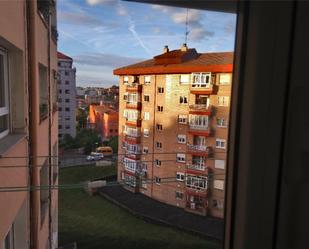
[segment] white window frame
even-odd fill
[[[229,106],[229,96],[217,96],[217,102],[218,106],[225,106],[225,107]]]
[[[178,114],[178,123],[181,124],[187,124],[188,116],[184,114],[180,114],[179,116]]]
[[[150,84],[151,82],[151,76],[147,75],[148,76],[144,76],[144,84]]]
[[[202,72],[200,73],[192,73],[192,78],[191,76],[192,82],[192,84],[191,82],[193,88],[195,87],[199,88],[201,87],[210,88],[211,84],[212,84],[211,82],[212,76],[210,72],[206,73],[207,72]],[[206,80],[207,79],[209,80]]]
[[[231,74],[225,73],[221,74],[219,76],[219,84],[222,85],[230,85],[231,81]]]
[[[177,137],[177,142],[181,144],[185,144],[186,142],[186,135],[184,134],[178,134]]]
[[[7,124],[6,122],[7,129],[1,132],[0,133],[0,139],[8,135],[10,131],[10,106],[9,97],[10,89],[9,91],[8,73],[9,73],[8,68],[8,57],[7,52],[1,49],[1,46],[0,49],[0,54],[3,58],[3,65],[4,79],[4,107],[0,107],[0,117],[5,116],[7,116]]]
[[[186,186],[189,188],[199,190],[204,190],[208,188],[208,178],[205,176],[197,175],[193,175],[187,174],[186,177]]]
[[[123,83],[125,84],[129,84],[129,76],[124,76],[123,79]]]
[[[215,168],[218,169],[223,169],[224,171],[225,167],[225,160],[215,159]]]
[[[148,112],[144,112],[144,120],[150,120],[150,113]]]
[[[185,179],[185,174],[181,172],[176,172],[176,181],[184,181]]]
[[[214,183],[214,189],[223,190],[224,190],[224,187],[225,183],[223,179],[219,180],[214,180],[213,185]]]
[[[176,156],[176,161],[180,163],[185,163],[186,161],[186,155],[182,153],[177,153]]]
[[[143,133],[144,137],[149,137],[150,133],[149,129],[144,128]]]
[[[217,118],[216,122],[217,126],[217,127],[226,128],[228,125],[228,123],[226,119],[224,118]]]
[[[189,84],[190,82],[190,74],[181,74],[180,76],[179,83],[182,84]]]
[[[146,146],[144,146],[143,149],[143,154],[148,154],[149,150],[150,149]]]
[[[155,183],[158,185],[160,185],[161,181],[161,178],[156,176],[155,177]]]
[[[221,139],[217,138],[216,141],[216,148],[221,149],[226,149],[226,140],[225,139]]]
[[[178,200],[182,200],[184,196],[184,193],[180,191],[175,191],[175,198]],[[176,196],[178,195],[177,194],[181,195],[182,197],[181,198]]]

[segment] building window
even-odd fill
[[[144,129],[143,133],[144,135],[144,137],[149,137],[149,129]]]
[[[62,107],[58,107],[58,111],[62,111]]]
[[[65,111],[69,112],[71,110],[69,109],[71,108],[67,107],[66,106]]]
[[[224,139],[216,139],[216,148],[223,149],[227,148],[226,147],[226,140]]]
[[[112,133],[113,131],[113,129],[110,129],[109,132]]]
[[[124,112],[123,116],[129,121],[135,121],[139,119],[139,112],[136,110],[129,110],[125,109]]]
[[[156,184],[160,184],[161,182],[161,178],[159,177],[155,177],[155,182]]]
[[[163,112],[163,106],[157,106],[157,111],[159,112]]]
[[[224,207],[224,200],[218,200],[214,199],[212,203],[214,204],[212,206],[215,208],[219,209],[223,209]]]
[[[70,94],[70,90],[66,89],[68,90],[65,90],[65,94]]]
[[[148,95],[144,95],[144,100],[145,102],[149,102],[150,100],[150,96]]]
[[[70,129],[70,126],[68,125],[64,127],[67,129]]]
[[[149,112],[144,112],[144,120],[149,120],[150,119],[150,115]]]
[[[155,165],[157,166],[161,166],[161,161],[157,159],[155,161]]]
[[[68,76],[69,74],[69,72],[67,71],[65,71],[65,75]]]
[[[68,103],[70,102],[70,99],[65,99],[65,102]]]
[[[40,106],[39,104],[40,112],[40,120],[43,120],[47,118],[48,112],[48,91],[47,72],[47,68],[44,66],[40,64],[39,65],[39,86]]]
[[[62,125],[58,125],[58,129],[62,129]]]
[[[227,127],[228,123],[227,125],[227,120],[223,118],[217,118],[217,127]]]
[[[176,175],[176,180],[179,181],[184,181],[185,177],[184,173],[180,172],[177,172]]]
[[[143,154],[148,154],[149,150],[148,147],[144,146],[146,147],[143,147]]]
[[[158,93],[164,93],[164,88],[162,87],[158,87]]]
[[[177,142],[183,144],[187,143],[186,142],[186,135],[180,134],[178,134],[177,137]]]
[[[178,154],[177,152],[176,158],[177,162],[184,163],[185,163],[185,157],[186,159],[185,154],[179,153]]]
[[[178,123],[181,124],[187,124],[187,115],[179,115],[178,118]]]
[[[2,138],[7,135],[8,135],[9,131],[9,94],[8,75],[8,70],[7,66],[8,64],[7,57],[7,53],[6,53],[0,49],[0,138]]]
[[[69,85],[69,81],[65,81],[65,84],[68,85]]]
[[[211,73],[193,73],[192,87],[206,87],[211,84]]]
[[[216,158],[215,163],[215,168],[218,169],[225,169],[225,160],[217,160]]]
[[[150,84],[151,82],[151,77],[149,76],[145,76],[144,79],[144,83],[146,84]]]
[[[67,115],[65,118],[66,121],[69,121],[70,119],[69,115],[68,117]]]
[[[156,148],[158,149],[162,149],[162,143],[160,142],[156,142]]]
[[[214,187],[215,189],[224,190],[224,180],[214,180]]]
[[[128,84],[129,82],[129,76],[124,76],[123,81],[124,84]]]
[[[158,131],[162,131],[163,129],[163,125],[162,124],[158,124],[157,123],[156,128]]]
[[[180,96],[179,98],[179,102],[180,104],[184,104],[188,103],[187,98],[186,96]]]
[[[220,74],[219,77],[219,84],[222,85],[229,85],[231,80],[231,75],[229,74]]]
[[[180,84],[188,84],[190,81],[190,75],[186,74],[187,75],[180,75]]]
[[[14,224],[13,224],[8,233],[4,239],[3,244],[3,249],[14,249]]]
[[[62,89],[60,89],[58,91],[60,95],[62,93]]]
[[[218,106],[228,106],[229,104],[229,96],[218,96],[217,99]]]
[[[183,192],[176,191],[175,194],[175,198],[181,200],[182,200],[184,195]]]
[[[203,176],[192,175],[188,174],[186,177],[186,186],[189,188],[199,190],[207,189],[208,186],[207,177]]]

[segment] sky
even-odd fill
[[[58,50],[73,58],[76,69],[76,82],[78,86],[88,86],[107,87],[118,83],[118,77],[113,75],[113,69],[141,61],[162,53],[164,45],[168,45],[170,50],[179,49],[185,41],[186,25],[186,19],[188,23],[188,32],[187,43],[189,48],[196,48],[199,53],[221,51],[233,51],[235,35],[236,15],[232,14],[189,9],[187,14],[187,9],[114,0],[57,0],[58,29],[59,35]]]

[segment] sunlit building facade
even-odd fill
[[[114,70],[114,74],[119,76],[120,95],[119,112],[119,138],[118,181],[123,182],[125,187],[134,192],[139,192],[159,201],[182,208],[187,211],[202,215],[209,215],[222,218],[224,214],[224,198],[228,128],[231,88],[233,53],[229,52],[217,53],[200,53],[184,45],[178,50],[169,51],[168,47],[165,47],[163,53],[149,60]]]

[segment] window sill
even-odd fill
[[[26,134],[22,133],[23,134],[16,134],[12,133],[14,134],[10,134],[1,139],[0,140],[0,158],[9,150],[15,145],[20,142],[20,141],[26,137]]]

